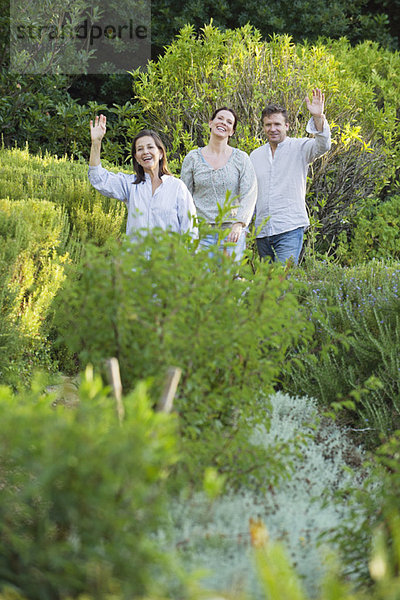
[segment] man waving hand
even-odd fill
[[[262,112],[263,131],[269,142],[253,151],[250,156],[256,173],[258,185],[258,193],[256,205],[256,216],[257,246],[260,257],[264,259],[277,260],[284,263],[290,258],[297,265],[303,242],[303,234],[309,223],[305,201],[307,172],[309,164],[329,150],[331,145],[330,129],[324,114],[324,94],[317,88],[312,91],[312,99],[304,98],[311,116],[306,129],[314,137],[294,138],[288,137],[289,123],[286,108],[275,104],[267,105]]]

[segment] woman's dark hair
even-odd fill
[[[135,156],[136,150],[136,142],[141,138],[147,136],[152,137],[156,145],[162,154],[159,163],[159,167],[158,174],[161,179],[161,175],[173,175],[169,170],[166,155],[166,149],[159,135],[154,130],[144,129],[135,136],[132,142],[131,154],[132,156],[133,166],[136,174],[136,178],[133,184],[138,184],[145,181],[145,173],[143,168],[137,161]]]
[[[211,121],[214,120],[218,113],[223,110],[231,112],[234,118],[233,131],[233,133],[235,133],[238,120],[238,118],[236,112],[231,108],[223,106],[224,107],[217,108],[214,112],[210,119]]]

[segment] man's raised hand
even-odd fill
[[[325,96],[319,88],[312,89],[312,102],[307,95],[305,99],[308,109],[312,116],[318,117],[324,114],[324,106]]]

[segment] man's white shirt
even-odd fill
[[[315,136],[310,138],[296,138],[286,137],[282,142],[278,144],[273,157],[269,142],[253,151],[250,155],[257,177],[258,188],[255,225],[257,237],[272,236],[301,227],[308,228],[309,220],[305,202],[308,165],[329,150],[331,145],[331,136],[329,126],[325,119],[323,128],[321,132],[316,129],[313,118],[309,120],[307,131]]]

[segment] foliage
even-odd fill
[[[64,252],[69,230],[68,220],[60,208],[46,201],[24,200],[14,202],[8,200],[0,200],[0,260],[2,333],[1,333],[0,356],[1,381],[21,385],[31,374],[33,369],[39,365],[51,368],[50,351],[51,344],[47,338],[49,331],[49,324],[46,319],[53,300],[64,278],[64,268],[67,256]]]
[[[209,464],[223,471],[235,467],[236,476],[259,471],[261,466],[254,452],[247,450],[241,454],[237,447],[246,445],[249,426],[245,418],[257,414],[259,390],[270,391],[277,375],[287,347],[301,335],[307,337],[307,329],[300,315],[290,282],[286,281],[281,266],[260,265],[254,277],[249,266],[242,266],[240,273],[253,281],[236,279],[232,260],[219,252],[213,257],[206,251],[193,253],[179,236],[156,232],[139,243],[110,244],[106,250],[89,249],[80,267],[79,278],[66,284],[56,312],[56,326],[70,351],[78,353],[83,365],[89,362],[99,366],[104,358],[115,356],[119,360],[124,386],[130,390],[140,378],[152,378],[151,396],[154,403],[158,401],[168,366],[179,366],[183,373],[176,400],[176,408],[180,416],[180,427],[188,460],[195,466]],[[192,442],[197,450],[188,451]]]
[[[350,86],[349,95],[357,99],[359,115],[356,119],[372,142],[378,142],[385,157],[385,165],[381,182],[375,189],[371,184],[368,190],[357,183],[364,180],[372,184],[374,176],[368,166],[368,161],[352,164],[346,152],[340,156],[340,167],[332,178],[329,167],[326,172],[333,202],[327,202],[319,192],[320,184],[316,179],[313,188],[319,200],[314,206],[315,212],[312,216],[312,227],[309,232],[307,242],[310,248],[315,248],[315,239],[321,230],[328,235],[324,244],[318,243],[319,249],[335,253],[345,263],[354,265],[354,258],[360,259],[365,250],[364,258],[371,258],[377,255],[362,243],[362,235],[366,233],[366,245],[371,243],[364,215],[375,215],[378,209],[377,200],[382,203],[379,209],[390,213],[391,196],[396,196],[398,189],[398,181],[400,153],[400,136],[398,127],[399,87],[393,88],[391,81],[400,71],[400,55],[380,48],[378,44],[367,41],[354,47],[347,41],[342,39],[337,41],[327,41],[327,47],[332,52],[340,65],[343,77],[340,87],[348,81]],[[347,214],[341,215],[336,204],[341,204],[341,198],[350,188],[353,198]],[[387,247],[386,240],[382,239],[383,245],[388,251],[386,257],[395,258],[392,253],[393,245]],[[368,150],[370,161],[379,163],[381,157],[372,155]],[[388,242],[391,235],[386,227],[377,237],[388,236]],[[380,229],[384,226],[378,217],[376,223]],[[353,129],[353,135],[358,136],[362,130]],[[346,115],[345,104],[342,109]],[[332,153],[337,154],[337,147]],[[359,234],[356,227],[360,227]],[[345,145],[351,140],[351,136]]]
[[[378,199],[369,202],[358,215],[355,221],[353,234],[350,241],[350,249],[348,255],[345,253],[345,258],[353,264],[359,264],[372,259],[378,259],[383,260],[390,257],[395,260],[400,260],[400,224],[399,220],[400,208],[400,196],[395,195],[382,201]]]
[[[400,522],[399,521],[398,504],[400,477],[398,463],[400,444],[400,432],[396,431],[390,438],[377,448],[374,454],[370,456],[367,465],[369,473],[362,486],[356,489],[352,486],[337,495],[336,504],[341,505],[345,497],[349,502],[349,512],[339,527],[331,532],[330,541],[339,544],[342,562],[341,570],[343,575],[351,578],[360,587],[370,589],[373,581],[377,582],[379,597],[387,598],[396,597],[395,590],[399,588],[400,583],[398,579]],[[371,558],[366,565],[365,556],[371,553]]]
[[[297,0],[294,5],[286,0],[278,0],[268,5],[251,0],[244,4],[238,0],[231,2],[222,0],[216,4],[200,3],[195,0],[189,0],[177,6],[170,0],[153,0],[152,21],[152,41],[155,53],[162,53],[164,48],[185,24],[191,23],[199,30],[207,22],[213,19],[214,24],[222,29],[240,27],[248,23],[260,29],[263,38],[268,39],[269,35],[287,33],[297,42],[308,40],[314,43],[321,35],[333,38],[347,36],[353,43],[365,39],[371,39],[389,47],[398,47],[398,39],[399,7],[398,0],[367,2],[363,0],[347,3],[341,0],[334,3],[327,3],[319,0],[311,5],[307,1]]]
[[[9,1],[10,12],[9,49],[10,70],[15,73],[23,74],[57,74],[108,73],[125,72],[135,60],[135,67],[145,64],[147,58],[149,41],[146,35],[141,40],[132,31],[138,26],[149,27],[150,10],[147,3],[135,0],[129,0],[122,5],[112,0],[106,7],[97,0],[71,0],[68,5],[58,0],[54,0],[50,5],[40,2],[23,3],[18,0]],[[136,22],[131,19],[134,13]],[[129,51],[129,62],[126,61]],[[8,3],[2,0],[4,6]]]
[[[346,470],[346,465],[361,465],[362,451],[353,445],[346,432],[330,420],[320,418],[316,402],[306,397],[290,397],[280,392],[271,396],[261,409],[270,419],[268,430],[261,424],[255,427],[249,437],[249,444],[261,445],[271,457],[278,442],[287,446],[280,481],[270,482],[267,490],[251,489],[245,486],[236,491],[229,490],[229,478],[223,494],[211,499],[200,491],[188,498],[184,490],[171,504],[170,510],[173,532],[172,543],[177,550],[187,572],[200,568],[204,571],[203,584],[213,589],[213,594],[241,589],[251,598],[264,598],[259,588],[252,558],[249,553],[250,539],[248,524],[249,519],[261,519],[267,523],[271,539],[282,542],[291,565],[296,565],[296,571],[310,595],[316,596],[325,572],[326,547],[320,545],[321,534],[330,529],[336,530],[351,513],[351,503],[334,503],[327,500],[340,490],[343,494],[350,485],[355,486],[360,479],[361,468],[356,476]],[[333,552],[338,542],[330,544],[329,550]]]
[[[54,333],[50,327],[50,315],[53,310],[53,300],[65,275],[65,265],[71,261],[78,261],[88,240],[99,245],[104,245],[109,238],[119,237],[125,223],[125,206],[121,203],[101,196],[90,187],[87,178],[87,167],[73,161],[48,156],[33,156],[26,150],[1,148],[0,153],[0,280],[1,284],[0,309],[2,317],[0,327],[0,376],[2,381],[14,385],[25,384],[36,367],[52,370],[57,367],[57,360],[60,356],[66,369],[66,360],[74,359],[69,368],[76,369],[74,358],[58,349],[56,355],[52,344]]]
[[[53,397],[43,393],[43,383],[37,379],[29,392],[15,396],[5,387],[0,388],[1,403],[0,472],[3,500],[0,506],[1,573],[0,596],[2,600],[12,600],[58,598],[153,598],[166,597],[182,583],[178,596],[193,599],[205,596],[189,589],[182,595],[183,583],[178,563],[170,559],[176,554],[160,540],[167,508],[165,484],[177,459],[174,418],[152,412],[144,383],[123,399],[126,415],[121,424],[117,419],[114,403],[98,378],[93,379],[92,370],[88,368],[79,390],[79,401],[68,406],[53,402]],[[369,568],[373,583],[367,592],[355,591],[337,575],[341,565],[336,564],[327,570],[322,582],[314,580],[316,590],[307,592],[283,540],[278,540],[272,529],[268,532],[260,515],[259,500],[253,506],[244,500],[242,519],[235,508],[236,522],[227,522],[226,502],[219,515],[229,529],[226,541],[231,547],[238,532],[237,542],[248,555],[250,543],[260,584],[251,590],[240,588],[244,598],[279,600],[283,598],[327,598],[347,600],[381,600],[397,596],[399,587],[398,574],[398,494],[397,483],[399,434],[380,449],[373,477],[379,480],[377,492],[372,497],[370,485],[359,493],[359,498],[374,500],[376,510],[365,520],[369,541],[363,549],[363,564],[369,559]],[[341,432],[335,441],[334,426],[330,425],[329,439],[321,440],[322,429],[313,433],[311,422],[301,425],[302,413],[308,422],[313,408],[307,399],[290,404],[280,394],[274,405],[275,416],[291,439],[301,431],[306,449],[315,442],[322,452],[314,451],[325,464],[336,458],[338,477],[342,467],[337,444],[344,440]],[[331,466],[324,469],[328,485],[335,487]],[[215,518],[218,513],[218,499],[208,507],[208,514]],[[268,443],[282,433],[279,428],[262,437]],[[343,517],[347,501],[331,508]],[[238,588],[232,587],[224,598],[237,597]],[[353,541],[358,532],[352,527],[346,538]],[[310,476],[317,479],[319,471],[310,466]],[[272,510],[276,504],[272,492],[269,496]],[[293,433],[286,426],[286,416],[292,423]],[[348,508],[357,511],[357,503],[352,502]],[[207,547],[203,545],[201,557],[202,563]],[[294,459],[302,464],[301,454]],[[290,512],[297,516],[292,503]],[[383,526],[374,529],[379,520]],[[389,531],[395,543],[390,544]],[[304,556],[310,553],[304,547]]]
[[[68,35],[68,31],[73,31],[86,19],[89,32],[93,23],[121,26],[132,18],[132,9],[138,21],[143,7],[148,11],[148,3],[135,0],[122,4],[113,1],[105,7],[95,0],[72,0],[67,6],[58,0],[49,6],[45,3],[30,2],[29,6],[16,0],[0,0],[1,16],[0,25],[0,131],[3,143],[9,146],[17,145],[22,148],[28,142],[32,152],[37,153],[47,150],[53,154],[87,158],[90,144],[89,121],[97,113],[106,111],[111,129],[107,142],[107,150],[110,160],[122,163],[127,155],[125,148],[129,143],[126,138],[126,132],[131,120],[137,117],[137,112],[126,89],[127,70],[132,68],[134,40],[129,44],[129,62],[123,68],[123,76],[114,75],[116,67],[126,58],[126,43],[122,39],[96,39],[93,45],[88,38],[79,39],[73,35]],[[75,73],[80,76],[78,82],[84,79],[83,73],[88,71],[98,72],[98,62],[106,60],[105,70],[112,74],[99,76],[105,87],[124,85],[125,89],[122,95],[114,91],[112,97],[108,93],[105,104],[98,95],[84,96],[84,104],[77,98],[78,86],[73,98],[69,91],[75,80],[69,73]],[[25,40],[15,39],[17,25],[23,28]],[[58,27],[65,35],[58,36],[54,33]],[[10,61],[10,20],[11,24],[11,66]],[[119,117],[115,116],[115,107],[119,109]],[[106,57],[100,55],[106,46]],[[114,52],[117,42],[119,51]],[[103,90],[103,99],[108,91]]]
[[[349,88],[349,94],[354,94],[359,115],[357,120],[361,126],[364,133],[368,131],[374,140],[379,139],[384,142],[388,163],[387,177],[394,179],[399,162],[400,142],[397,113],[400,100],[399,89],[391,84],[399,77],[400,53],[383,49],[376,43],[366,41],[352,48],[346,40],[341,39],[336,41],[327,41],[327,46],[333,53],[341,68],[343,83],[348,82]]]
[[[303,99],[316,85],[326,92],[326,113],[333,131],[333,146],[331,151],[314,163],[308,188],[308,198],[314,235],[322,252],[335,245],[339,234],[350,229],[353,217],[366,201],[381,190],[394,175],[400,154],[398,145],[399,133],[396,109],[400,101],[400,56],[367,43],[352,49],[346,40],[320,42],[313,46],[306,43],[295,45],[287,35],[275,36],[268,42],[262,41],[260,33],[247,25],[240,29],[222,31],[210,24],[197,37],[192,26],[185,26],[161,58],[150,64],[146,73],[136,71],[134,79],[134,93],[150,126],[162,131],[170,149],[173,168],[177,171],[184,155],[195,146],[204,144],[208,133],[208,119],[216,107],[223,105],[233,106],[240,117],[234,143],[248,153],[262,142],[260,116],[265,103],[274,101],[287,106],[291,123],[291,136],[304,136],[309,115]],[[372,70],[377,76],[368,75]]]
[[[71,226],[68,250],[72,253],[79,252],[79,248],[74,248],[74,244],[91,240],[94,244],[103,245],[109,237],[117,237],[124,230],[126,212],[124,204],[118,201],[102,196],[93,190],[87,179],[87,166],[71,159],[53,157],[48,154],[36,156],[32,155],[26,147],[23,151],[17,148],[10,149],[2,148],[0,152],[0,197],[16,200],[31,198],[43,199],[52,202],[64,211],[67,215]]]
[[[0,72],[0,89],[1,93],[0,106],[0,130],[4,144],[9,147],[17,146],[22,149],[28,142],[31,152],[40,154],[46,152],[60,156],[66,155],[87,160],[90,147],[89,121],[102,111],[108,118],[110,131],[104,146],[105,154],[110,162],[123,163],[130,155],[130,142],[132,138],[128,136],[128,128],[133,126],[136,133],[142,127],[138,108],[128,100],[123,104],[109,105],[90,100],[84,105],[71,97],[67,90],[70,84],[65,76],[12,75],[6,72]]]
[[[379,434],[387,436],[400,425],[400,404],[399,321],[400,315],[399,286],[400,272],[397,262],[390,266],[374,261],[366,265],[349,269],[329,264],[316,264],[301,275],[309,278],[310,284],[301,301],[315,327],[313,344],[302,344],[291,353],[294,360],[291,371],[286,373],[284,387],[292,393],[305,393],[320,400],[325,405],[335,403],[340,399],[356,400],[356,411],[348,413],[347,420],[365,434],[369,432],[370,437],[375,443]]]
[[[174,418],[151,411],[144,383],[123,399],[127,413],[122,425],[118,422],[113,401],[99,379],[88,370],[79,390],[79,402],[75,406],[51,405],[52,398],[43,392],[39,382],[34,383],[32,390],[14,396],[8,388],[0,388],[1,433],[0,450],[0,476],[2,492],[0,527],[0,584],[2,589],[9,587],[31,599],[79,598],[85,593],[97,598],[141,598],[153,589],[161,592],[170,572],[167,557],[160,552],[151,537],[163,517],[165,506],[164,482],[177,458],[176,452]]]
[[[371,558],[369,565],[370,572],[375,584],[367,591],[354,589],[350,582],[339,575],[340,569],[334,555],[330,561],[329,570],[317,594],[310,596],[305,593],[301,581],[289,561],[282,544],[270,541],[267,529],[260,519],[251,524],[253,543],[255,550],[255,559],[264,595],[270,600],[279,600],[283,597],[293,600],[305,600],[310,597],[325,600],[385,600],[398,598],[400,586],[400,580],[398,574],[400,559],[398,548],[399,520],[399,514],[397,509],[390,519],[396,545],[393,552],[395,559],[390,566],[387,560],[387,554],[391,542],[378,531],[374,533],[372,550],[368,547],[368,554]]]

